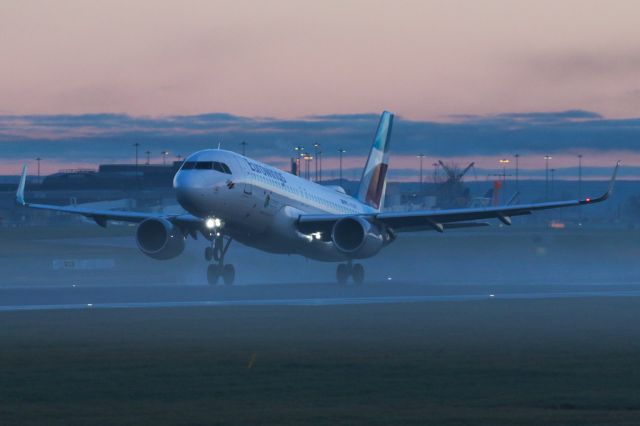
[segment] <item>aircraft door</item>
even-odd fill
[[[279,211],[282,206],[278,196],[273,194],[273,192],[265,189],[264,193],[262,206],[262,210],[266,215],[273,216]]]
[[[250,169],[245,161],[240,161],[236,158],[232,158],[238,168],[243,171],[243,175],[240,181],[241,181],[239,187],[242,186],[243,195],[250,197],[252,195],[253,191],[252,177],[251,174],[252,173]]]
[[[237,218],[241,218],[245,222],[252,216],[257,204],[254,198],[255,189],[253,182],[252,172],[248,166],[246,161],[239,160],[234,156],[232,160],[235,164],[236,169],[239,170],[236,187],[238,191],[234,201],[234,214]]]
[[[250,181],[248,181],[243,184],[243,190],[244,194],[250,196],[252,193],[252,189],[253,191],[252,185]]]

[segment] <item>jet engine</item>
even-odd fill
[[[158,260],[166,260],[176,257],[182,253],[185,247],[185,239],[181,230],[168,220],[159,218],[149,218],[140,223],[137,228],[136,235],[137,244],[140,250],[146,255]]]
[[[332,240],[336,248],[341,252],[348,255],[352,258],[364,258],[372,256],[381,250],[383,246],[390,242],[392,236],[386,230],[382,230],[376,225],[361,217],[348,217],[339,220],[334,224],[331,235]]]

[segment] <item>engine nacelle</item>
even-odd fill
[[[390,242],[390,236],[388,232],[380,229],[375,225],[363,218],[359,217],[349,217],[338,220],[333,227],[331,237],[336,249],[352,258],[364,258],[372,256],[379,252],[386,243]]]
[[[140,250],[146,255],[158,260],[166,260],[176,257],[182,253],[185,247],[185,237],[178,227],[166,219],[156,218],[149,218],[140,223],[137,228],[136,235],[137,244]]]

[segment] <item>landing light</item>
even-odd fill
[[[316,232],[306,235],[305,236],[308,241],[311,242],[315,239],[315,240],[319,240],[323,237],[322,236],[321,232]]]
[[[205,225],[208,229],[212,229],[220,227],[222,223],[220,219],[218,218],[209,218],[205,220]]]

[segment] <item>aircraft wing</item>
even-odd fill
[[[599,197],[563,201],[495,206],[479,208],[474,208],[439,210],[430,210],[406,212],[385,212],[359,215],[375,223],[377,222],[387,226],[396,232],[404,232],[430,230],[441,232],[448,228],[480,226],[486,226],[486,223],[474,221],[490,219],[497,219],[506,225],[510,225],[512,216],[528,215],[535,211],[584,205],[602,202],[608,199],[612,191],[619,167],[619,162],[615,168],[607,191]],[[298,226],[301,232],[328,231],[338,219],[353,215],[321,215],[301,215],[298,220]]]
[[[180,215],[165,215],[158,213],[149,213],[109,210],[101,210],[78,207],[58,206],[54,205],[31,203],[25,202],[24,193],[26,181],[27,167],[23,166],[22,174],[16,194],[16,203],[22,206],[37,209],[48,210],[81,215],[94,220],[100,226],[105,227],[108,221],[117,221],[138,223],[150,218],[163,218],[171,221],[189,230],[197,229],[203,225],[202,219],[196,217],[188,214]]]

